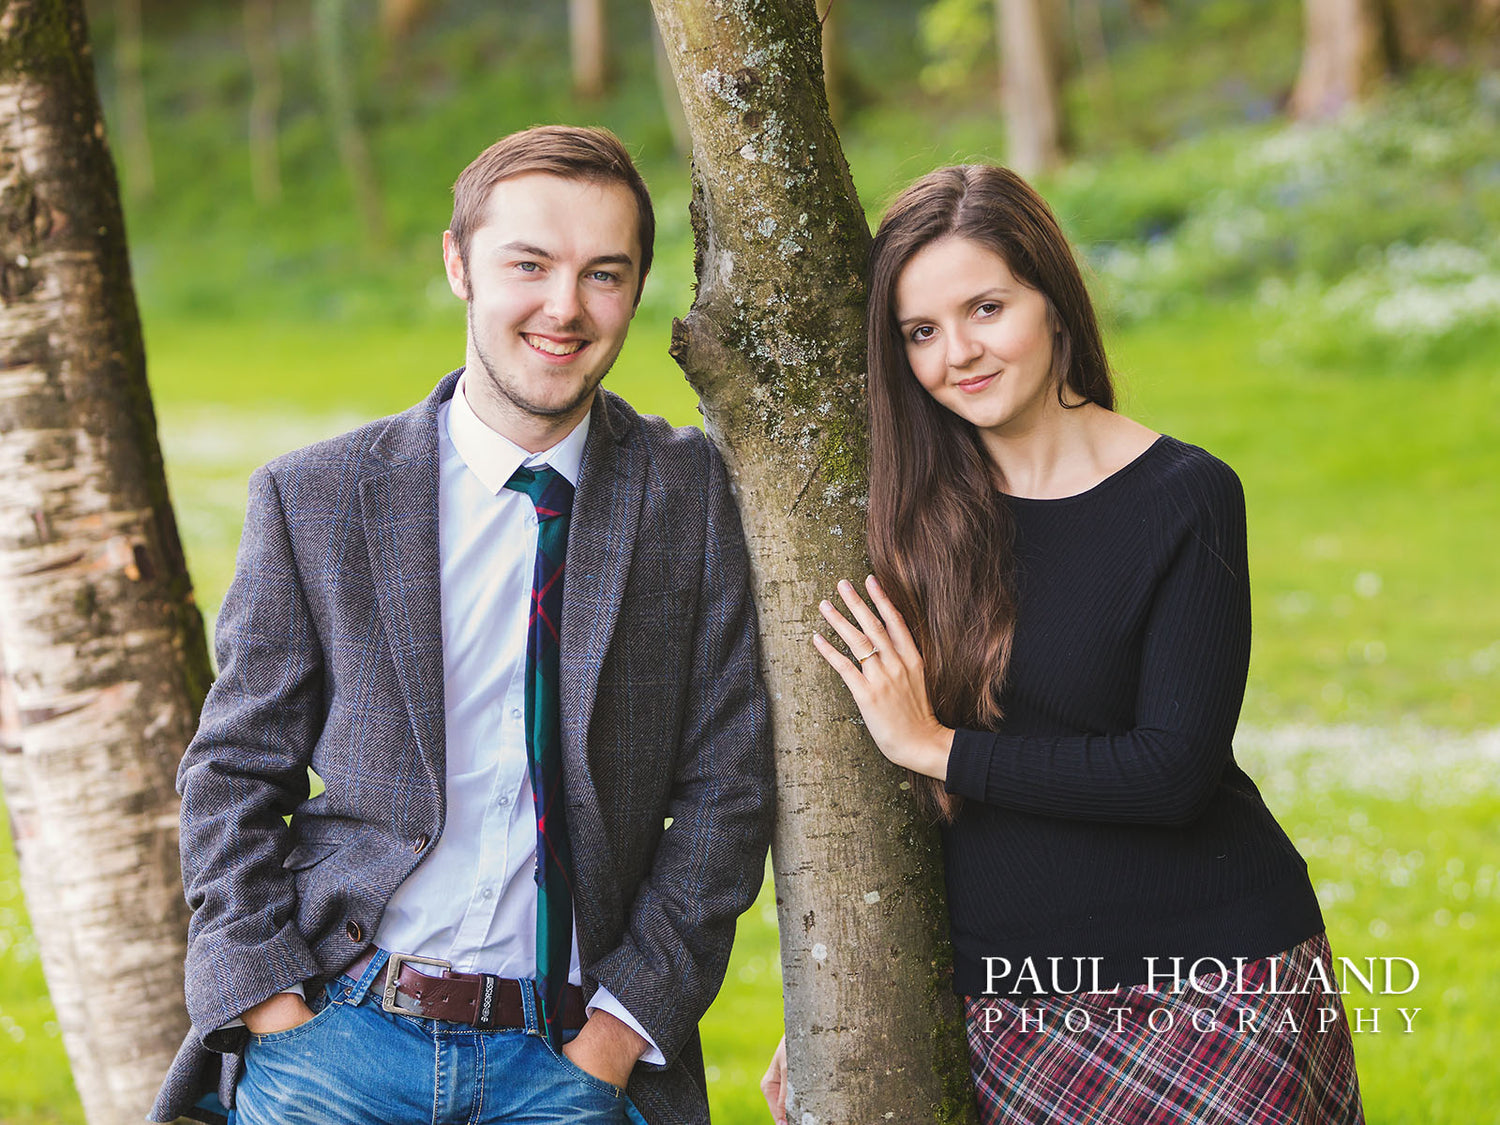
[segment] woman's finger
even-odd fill
[[[866,588],[878,610],[897,653],[904,658],[914,656],[920,659],[920,652],[898,609],[885,593],[874,576],[870,574],[865,581]]]
[[[863,631],[870,639],[874,647],[883,649],[891,646],[885,625],[877,614],[867,606],[852,583],[846,580],[840,580],[838,590]]]
[[[785,1125],[786,1083],[786,1072],[787,1068],[785,1040],[784,1036],[775,1051],[768,1068],[761,1080],[760,1087],[774,1121],[779,1125]]]
[[[839,674],[855,698],[856,704],[860,702],[868,685],[865,680],[858,665],[834,646],[820,634],[814,632],[812,639],[815,648]]]
[[[868,637],[857,627],[846,619],[831,602],[823,600],[819,607],[824,618],[837,633],[857,659],[865,658],[878,645]]]

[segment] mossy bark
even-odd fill
[[[104,138],[81,0],[6,0],[0,4],[0,674],[5,680],[0,764],[28,906],[73,1071],[90,1125],[140,1121],[187,1027],[181,987],[187,922],[177,855],[176,764],[192,732],[211,671],[163,474],[114,172]]]
[[[820,598],[833,595],[835,580],[865,574],[864,270],[870,236],[826,103],[815,0],[652,0],[692,135],[697,295],[691,311],[675,324],[672,351],[701,397],[707,425],[730,467],[749,541],[776,735],[779,805],[774,860],[781,934],[790,1076],[789,1121],[805,1125],[972,1120],[973,1106],[956,1000],[949,991],[946,917],[936,834],[920,817],[900,775],[867,739],[846,689],[810,646]]]

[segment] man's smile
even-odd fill
[[[522,338],[534,349],[550,356],[559,357],[571,356],[585,347],[589,341],[577,338],[558,339],[532,333],[522,333]]]

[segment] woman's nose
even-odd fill
[[[946,358],[949,366],[955,368],[965,367],[976,360],[983,352],[982,344],[974,335],[962,329],[948,332]]]

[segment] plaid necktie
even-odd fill
[[[544,464],[534,469],[520,466],[505,487],[527,494],[536,508],[538,537],[528,631],[525,699],[528,760],[537,824],[537,980],[543,1003],[543,1023],[549,1042],[560,1049],[562,999],[568,980],[572,949],[572,860],[562,797],[563,779],[560,727],[559,644],[567,534],[574,489],[568,479]]]

